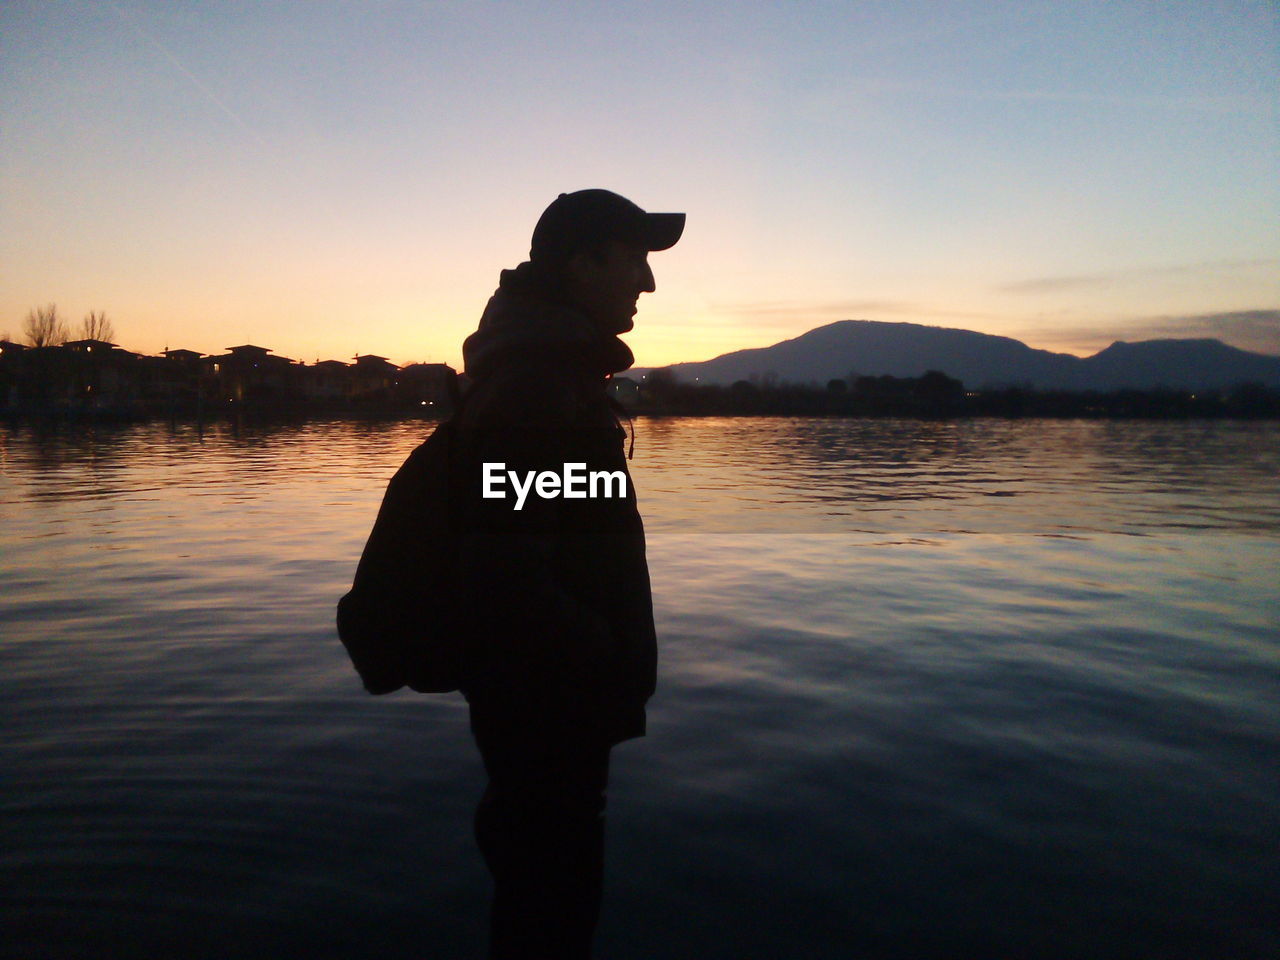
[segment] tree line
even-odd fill
[[[666,415],[703,415],[967,417],[972,416],[1072,418],[1280,418],[1280,390],[1260,383],[1244,383],[1211,391],[1168,388],[1075,391],[1039,388],[1027,384],[967,389],[963,382],[935,369],[919,377],[859,376],[831,380],[824,386],[780,383],[769,377],[737,381],[728,386],[679,382],[668,369],[650,372],[626,404],[635,413]]]

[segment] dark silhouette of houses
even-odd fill
[[[297,366],[293,360],[273,355],[270,349],[252,345],[226,347],[226,354],[206,358],[204,362],[211,366],[218,399],[221,403],[260,406],[280,404],[296,396]]]
[[[55,346],[37,347],[0,340],[0,413],[23,415],[87,414],[117,416],[214,414],[218,410],[250,409],[262,413],[315,409],[444,416],[450,412],[458,378],[446,364],[414,363],[402,368],[377,355],[360,355],[354,365],[330,359],[309,365],[274,355],[270,349],[250,344],[228,347],[223,354],[210,356],[188,349],[167,349],[157,356],[141,356],[105,341],[86,339]]]
[[[455,371],[444,363],[413,363],[399,369],[393,387],[393,396],[398,406],[428,408],[422,412],[444,413],[452,409],[452,388],[455,377]]]
[[[352,397],[355,381],[352,365],[336,360],[324,360],[305,368],[302,380],[302,393],[309,401],[327,403],[340,403],[349,401]]]
[[[25,366],[22,356],[29,348],[22,344],[7,340],[0,340],[0,409],[15,409],[20,403],[20,385],[25,373]]]
[[[363,355],[355,357],[351,399],[365,401],[386,401],[391,399],[393,387],[395,387],[399,368],[389,362],[387,358],[375,355]]]
[[[74,406],[85,410],[127,413],[137,408],[141,400],[140,380],[138,374],[138,354],[128,351],[108,342],[94,339],[66,342],[62,348],[70,354],[70,378],[67,400]]]
[[[202,361],[205,355],[199,352],[185,349],[167,349],[159,356],[139,358],[143,404],[150,410],[161,409],[171,414],[186,410],[201,411],[205,402],[216,393],[211,367]]]

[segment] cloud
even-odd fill
[[[731,314],[737,317],[766,317],[856,319],[871,319],[888,315],[910,317],[918,322],[930,318],[989,321],[996,318],[996,314],[950,310],[910,301],[886,299],[882,300],[863,299],[832,301],[759,301],[713,304],[712,309],[717,313]]]
[[[1070,345],[1083,350],[1096,351],[1117,340],[1132,341],[1155,339],[1217,339],[1237,348],[1270,355],[1280,355],[1280,309],[1255,309],[1251,310],[1191,315],[1160,315],[1119,319],[1109,324],[1076,325],[1055,329],[1037,327],[1025,337],[1028,341],[1051,342],[1065,346]]]
[[[1144,329],[1159,337],[1180,338],[1213,337],[1241,348],[1264,353],[1280,355],[1280,309],[1261,309],[1177,317],[1150,317],[1137,329]]]
[[[1265,259],[1243,259],[1211,261],[1075,275],[1034,278],[1014,282],[995,287],[997,292],[1019,294],[1043,294],[1071,290],[1108,287],[1154,279],[1178,277],[1194,277],[1200,275],[1280,266],[1280,258]]]
[[[915,305],[904,301],[888,300],[806,301],[792,300],[777,300],[714,304],[713,308],[716,312],[740,315],[763,316],[783,315],[788,316],[831,315],[848,316],[863,313],[911,313],[917,310]]]
[[[1247,96],[1147,96],[1040,89],[1019,89],[997,90],[970,89],[940,92],[964,99],[1013,102],[1081,104],[1089,104],[1131,108],[1224,113],[1265,113],[1269,106],[1262,100]]]
[[[1122,93],[1041,88],[993,87],[989,88],[946,85],[910,80],[865,76],[852,81],[842,89],[822,91],[800,106],[805,113],[833,119],[855,115],[859,107],[872,98],[909,97],[915,100],[927,98],[945,101],[969,101],[981,103],[1016,103],[1091,106],[1124,110],[1190,112],[1221,114],[1269,115],[1274,109],[1267,99],[1246,95],[1194,96],[1160,95],[1135,95]]]

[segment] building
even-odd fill
[[[270,349],[250,344],[225,348],[226,353],[210,356],[188,349],[167,349],[157,356],[140,356],[104,341],[85,339],[57,346],[35,347],[0,340],[0,412],[43,415],[85,413],[128,416],[194,414],[201,416],[242,407],[268,413],[277,410],[298,412],[309,407],[346,408],[440,416],[450,413],[458,377],[446,364],[415,363],[402,368],[377,355],[360,355],[353,365],[331,359],[308,365],[274,355]]]
[[[302,392],[307,400],[317,402],[344,402],[350,400],[354,391],[354,373],[350,364],[335,360],[325,360],[304,368],[302,380]]]
[[[274,356],[270,349],[252,345],[226,347],[226,354],[204,358],[204,363],[211,368],[216,400],[224,404],[243,404],[255,406],[280,405],[298,397],[299,364],[287,358]]]
[[[421,412],[444,415],[452,411],[453,407],[456,373],[447,364],[433,363],[414,363],[399,369],[393,389],[394,399],[399,406],[426,408]]]
[[[399,368],[389,362],[387,358],[374,355],[356,356],[353,374],[352,398],[356,400],[369,401],[386,401],[391,400],[393,389],[396,385]]]

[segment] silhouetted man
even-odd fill
[[[603,866],[603,815],[610,748],[645,732],[645,705],[656,684],[656,646],[643,531],[624,455],[624,434],[606,392],[608,378],[633,364],[632,352],[617,336],[632,329],[639,295],[656,289],[646,255],[675,245],[684,227],[685,214],[650,214],[608,190],[560,194],[535,225],[529,261],[501,273],[499,286],[464,349],[465,370],[472,382],[458,419],[466,505],[457,568],[457,597],[471,660],[464,691],[490,783],[475,814],[477,840],[494,880],[490,957],[587,958],[599,912]]]

